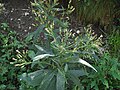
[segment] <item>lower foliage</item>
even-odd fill
[[[84,90],[91,90],[89,89],[96,90],[116,90],[120,89],[120,84],[119,86],[120,82],[120,61],[119,63],[118,58],[111,57],[109,53],[104,53],[104,54],[101,58],[96,64],[95,67],[98,71],[97,73],[91,72],[93,73],[88,74],[88,76],[84,78],[83,76],[82,81],[82,83],[84,87]]]
[[[20,83],[18,79],[18,76],[21,72],[22,71],[21,68],[15,66],[15,64],[11,62],[14,62],[17,54],[16,50],[17,50],[23,47],[23,44],[17,40],[16,36],[15,38],[16,34],[16,33],[11,30],[7,24],[8,23],[2,23],[0,29],[0,90],[18,90]]]

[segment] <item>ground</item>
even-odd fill
[[[20,37],[24,37],[30,32],[34,31],[36,28],[34,25],[36,22],[34,18],[34,15],[32,13],[30,1],[24,0],[10,0],[10,1],[5,3],[4,7],[5,7],[3,14],[1,15],[0,22],[7,22],[12,30],[14,30],[21,35],[20,36]]]
[[[0,22],[7,22],[12,30],[14,30],[19,34],[20,38],[21,39],[22,39],[31,32],[36,30],[36,27],[34,26],[37,22],[36,23],[35,18],[32,12],[30,0],[10,0],[6,2],[5,2],[4,6],[5,8],[3,13],[0,18]],[[70,29],[74,31],[72,32],[75,33],[79,31],[83,31],[83,25],[79,22],[72,16],[71,21],[70,19],[71,26],[70,24]],[[100,30],[98,28],[95,27],[93,28],[95,32],[96,33],[99,35],[101,34]]]

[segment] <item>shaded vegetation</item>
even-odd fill
[[[9,23],[5,22],[0,23],[0,90],[60,90],[120,90],[120,55],[119,57],[120,52],[119,47],[120,49],[120,19],[119,15],[120,15],[119,5],[120,5],[119,0],[107,0],[109,1],[101,0],[66,0],[65,2],[62,0],[47,0],[49,1],[41,0],[35,0],[31,2],[31,6],[32,12],[37,23],[33,25],[38,28],[27,35],[23,40],[19,37],[19,33],[14,32],[10,27]],[[80,29],[81,30],[75,29],[73,33],[71,26],[74,27],[74,23],[69,22],[72,20],[77,20],[77,23],[81,24]],[[4,13],[4,5],[0,4],[0,14]],[[98,33],[101,35],[96,35],[99,30],[103,33]],[[9,1],[4,1],[4,3],[9,2]],[[30,1],[28,0],[28,1],[30,5]]]

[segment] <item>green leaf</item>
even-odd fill
[[[65,68],[64,69],[66,73],[68,70],[68,64],[65,64]]]
[[[91,88],[92,88],[96,85],[96,81],[95,80],[91,82]]]
[[[97,90],[99,90],[98,85],[95,85],[94,89]]]
[[[56,77],[53,77],[53,78],[50,83],[48,87],[49,89],[50,90],[56,90]]]
[[[39,50],[44,53],[46,53],[48,52],[41,47],[37,45],[34,46]]]
[[[108,88],[109,88],[109,85],[107,80],[105,79],[102,80],[102,81],[104,85]]]
[[[57,90],[65,90],[65,82],[66,80],[64,74],[58,71],[57,76],[56,89]]]
[[[5,90],[6,86],[7,85],[2,84],[1,86],[0,84],[0,89],[3,90]]]
[[[53,57],[55,55],[47,54],[41,54],[43,55],[39,55],[33,58],[33,61],[35,61],[45,58],[49,57]]]
[[[83,76],[88,74],[83,70],[82,69],[80,70],[69,70],[68,72],[72,73],[74,76],[78,77]]]
[[[117,72],[112,71],[114,72],[110,72],[110,74],[114,77],[112,78],[116,79],[120,80],[120,74],[118,70],[115,71]]]
[[[30,34],[26,37],[25,41],[28,42],[33,39],[33,34],[32,33]]]
[[[49,84],[50,86],[51,81],[53,78],[55,74],[55,71],[54,71],[47,73],[44,78],[40,84],[40,87],[39,85],[38,90],[48,90]]]
[[[24,72],[21,76],[20,80],[24,80],[25,81],[29,84],[31,83],[30,77],[27,77],[29,76],[25,73]]]
[[[78,62],[91,68],[97,72],[97,71],[94,67],[84,60],[83,59],[79,59]]]
[[[47,72],[45,74],[45,71],[43,70],[40,70],[27,74],[26,73],[22,74],[22,75],[21,79],[25,81],[30,85],[34,87],[40,85],[40,84],[42,81],[45,75]]]
[[[26,41],[30,41],[32,38],[35,43],[37,41],[39,36],[41,32],[44,32],[44,30],[43,30],[45,26],[46,25],[41,25],[35,30],[37,31],[35,31],[29,35],[28,36],[26,39]]]
[[[1,23],[2,26],[0,27],[7,28],[9,27],[7,23]]]
[[[28,55],[31,59],[32,58],[35,56],[35,52],[31,50],[28,51]]]
[[[72,81],[78,86],[80,87],[81,85],[78,77],[77,77],[73,74],[71,72],[67,72],[67,77]]]

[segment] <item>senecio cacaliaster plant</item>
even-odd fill
[[[37,33],[35,32],[39,32],[43,31],[45,39],[44,39],[43,43],[38,44],[34,44],[37,49],[38,50],[31,53],[36,54],[32,57],[33,62],[31,62],[31,65],[34,69],[37,65],[38,70],[27,74],[28,73],[24,73],[21,78],[22,80],[26,81],[28,85],[31,85],[34,89],[39,90],[65,90],[69,89],[74,88],[74,86],[80,89],[81,87],[79,77],[87,74],[83,69],[82,64],[91,68],[97,72],[97,70],[90,64],[85,60],[83,59],[88,59],[91,61],[97,57],[97,53],[98,55],[100,50],[99,44],[100,46],[99,38],[97,39],[93,36],[89,33],[91,33],[89,29],[85,29],[86,32],[75,37],[68,29],[68,22],[63,20],[61,20],[55,17],[51,16],[52,15],[48,13],[41,19],[45,19],[49,21],[44,21],[47,23],[42,23],[38,30],[30,35],[35,39],[34,36],[36,36]],[[45,6],[39,2],[37,5],[39,8],[39,10],[43,10]],[[20,87],[23,88],[25,87]]]

